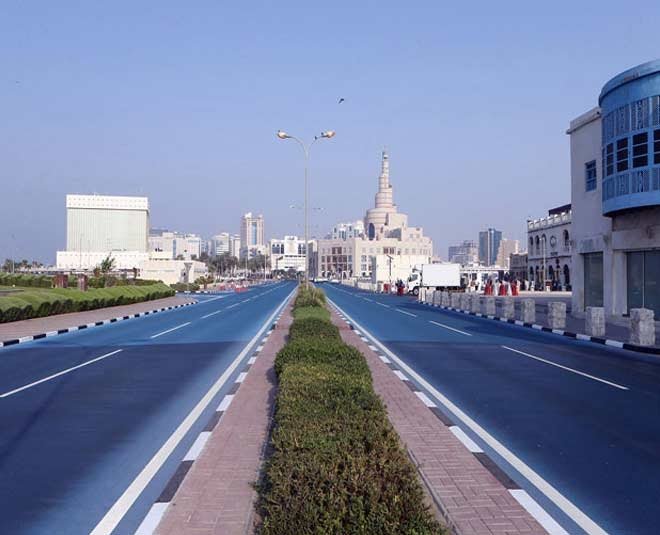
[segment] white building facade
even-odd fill
[[[607,316],[620,316],[628,314],[630,309],[644,307],[655,311],[656,320],[660,315],[660,59],[627,70],[605,84],[599,98],[599,106],[572,120],[567,133],[570,137],[573,220],[573,264],[574,268],[572,306],[574,312],[583,312],[587,306],[603,306]]]
[[[164,252],[169,253],[171,259],[175,259],[180,258],[186,260],[199,259],[202,251],[202,241],[200,235],[175,232],[163,229],[151,229],[148,240],[150,252]]]
[[[286,236],[282,239],[271,239],[269,244],[270,264],[272,271],[280,271],[285,272],[292,270],[301,273],[305,271],[305,243],[304,239],[294,236]],[[310,254],[313,249],[313,240],[310,240]]]
[[[538,289],[542,289],[546,280],[546,287],[556,289],[570,289],[572,284],[571,276],[572,272],[572,215],[571,204],[549,210],[547,217],[527,221],[528,234],[527,238],[528,254],[528,274],[526,278]]]
[[[67,246],[65,251],[58,251],[56,264],[58,269],[76,270],[89,270],[97,266],[102,260],[110,255],[115,261],[116,269],[128,270],[138,266],[139,262],[148,258],[149,208],[148,198],[142,197],[108,196],[100,195],[66,195],[66,210]]]

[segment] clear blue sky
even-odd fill
[[[65,247],[65,193],[147,195],[151,202],[151,225],[209,235],[222,231],[238,232],[240,215],[247,210],[265,214],[267,238],[301,232],[301,213],[288,207],[302,201],[302,159],[297,146],[274,138],[278,127],[309,139],[323,129],[337,129],[337,138],[314,146],[311,169],[311,204],[326,209],[313,219],[322,234],[336,221],[358,219],[373,202],[383,145],[390,149],[395,200],[413,225],[423,226],[444,258],[448,244],[464,239],[476,239],[479,230],[492,225],[513,238],[524,238],[526,216],[542,216],[549,208],[570,201],[568,138],[565,133],[569,120],[597,104],[597,95],[607,79],[625,69],[660,56],[660,2],[643,0],[635,3],[593,1],[440,3],[364,2],[272,2],[254,3],[206,1],[103,2],[6,0],[0,4],[0,255],[54,261],[55,251]]]

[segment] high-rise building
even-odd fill
[[[229,251],[230,255],[234,257],[239,258],[241,253],[241,240],[239,235],[234,234],[230,236],[229,245]]]
[[[506,270],[510,270],[510,256],[515,253],[518,253],[519,249],[519,241],[517,240],[502,238],[499,244],[498,251],[495,263]]]
[[[223,232],[211,237],[210,242],[210,250],[209,255],[212,257],[217,257],[230,252],[230,236],[228,232]]]
[[[172,260],[178,258],[187,260],[200,257],[202,250],[202,242],[201,237],[195,234],[181,233],[164,229],[150,229],[149,238],[149,252],[167,253]]]
[[[500,242],[502,238],[502,232],[492,228],[488,228],[487,230],[479,233],[479,261],[487,266],[491,266],[497,264],[497,258]]]
[[[264,238],[264,220],[263,215],[253,216],[252,212],[248,212],[241,217],[241,257],[249,256],[253,257],[259,254],[264,254],[266,250]]]
[[[66,195],[66,206],[67,238],[66,251],[57,251],[57,267],[61,269],[93,269],[109,255],[113,258],[117,269],[131,269],[148,257],[149,211],[149,203],[147,197],[110,196],[98,195]]]
[[[478,261],[478,245],[472,240],[465,240],[459,245],[449,246],[448,251],[448,262],[457,263],[464,265],[476,264]]]

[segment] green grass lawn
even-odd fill
[[[22,288],[0,287],[0,290],[12,291],[4,295],[0,294],[0,322],[5,322],[46,316],[63,313],[83,311],[156,299],[172,296],[175,292],[162,283],[145,286],[119,286],[108,288],[91,289],[85,292],[70,288],[42,288],[28,287]]]

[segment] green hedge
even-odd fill
[[[57,314],[90,310],[112,306],[129,304],[168,297],[174,295],[174,291],[164,284],[154,284],[149,286],[124,286],[94,289],[84,292],[72,289],[31,289],[0,296],[0,323],[47,316]]]
[[[388,420],[385,408],[373,389],[370,371],[362,354],[355,348],[343,343],[335,326],[314,311],[318,305],[296,307],[289,341],[276,357],[275,368],[279,381],[272,445],[274,453],[266,464],[264,480],[260,487],[260,503],[263,519],[262,531],[263,535],[298,534],[445,534],[424,502],[424,495],[415,469],[400,444],[397,434]],[[295,303],[311,301],[307,297]]]
[[[49,276],[41,275],[22,274],[0,273],[0,286],[38,287],[44,288],[48,288],[52,287],[53,278]]]
[[[191,291],[197,291],[201,288],[199,284],[191,283],[174,283],[176,284],[171,284],[170,287],[174,290],[178,292]]]

